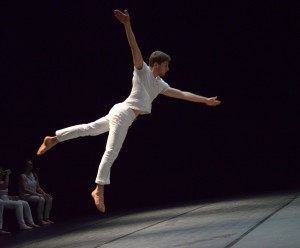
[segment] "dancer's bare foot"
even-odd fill
[[[102,213],[106,212],[105,211],[104,198],[104,185],[97,185],[95,190],[91,193],[91,195],[93,198],[96,206],[98,210]]]
[[[54,146],[59,142],[56,136],[50,137],[52,136],[46,136],[44,139],[43,143],[42,144],[39,148],[37,152],[37,156],[40,156],[41,155],[50,149]]]

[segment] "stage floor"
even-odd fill
[[[300,201],[299,192],[277,192],[228,198],[182,204],[170,207],[164,207],[153,209],[142,209],[128,212],[99,215],[52,225],[27,232],[17,232],[10,235],[0,237],[0,248],[7,248],[23,248],[27,247],[34,248],[74,248],[78,247],[91,248],[181,248],[200,248],[204,247],[223,248],[246,248],[251,247],[260,248],[300,248]]]

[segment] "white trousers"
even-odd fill
[[[37,214],[38,220],[49,219],[52,206],[53,198],[44,198],[39,196],[27,194],[25,194],[20,196],[22,200],[29,202],[32,202],[37,204]]]
[[[3,212],[4,208],[3,201],[4,200],[0,199],[0,231],[2,229],[3,225]]]
[[[16,217],[20,228],[22,228],[26,226],[24,219],[24,214],[26,220],[29,225],[34,224],[32,216],[30,207],[28,203],[28,202],[21,200],[13,201],[15,200],[9,200],[7,196],[4,195],[0,201],[0,216],[1,214],[0,221],[0,227],[2,227],[2,216],[1,211],[3,212],[3,207],[6,208],[11,209],[15,209],[16,213]],[[2,210],[1,210],[1,206],[3,206],[2,208]]]
[[[117,157],[120,151],[128,131],[128,129],[136,118],[133,110],[122,103],[117,103],[119,104],[114,105],[107,115],[91,123],[72,126],[67,128],[56,131],[56,135],[59,142],[65,141],[71,139],[84,136],[95,136],[109,131],[106,147],[99,166],[98,171],[95,182],[98,184],[103,185],[110,184],[110,173],[111,167],[113,163]]]

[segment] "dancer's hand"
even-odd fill
[[[217,97],[210,97],[212,98],[207,98],[206,104],[209,106],[216,106],[220,104],[221,103],[218,99],[217,101]]]
[[[125,25],[125,24],[130,23],[130,18],[129,14],[127,10],[124,10],[124,13],[119,10],[114,10],[114,15],[119,21]]]

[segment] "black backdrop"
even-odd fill
[[[90,122],[106,114],[113,104],[124,100],[130,92],[133,63],[123,27],[113,16],[113,10],[127,8],[131,16],[134,31],[146,62],[152,50],[163,50],[172,56],[170,71],[164,79],[173,87],[207,96],[218,96],[222,103],[219,107],[215,108],[160,96],[153,102],[153,114],[139,117],[130,129],[121,152],[112,169],[111,185],[106,188],[106,204],[109,211],[165,204],[216,197],[273,190],[293,189],[300,186],[296,170],[299,164],[297,129],[299,122],[296,79],[296,62],[299,51],[296,29],[296,12],[299,7],[298,1],[129,1],[74,1],[13,1],[1,2],[1,91],[0,159],[2,167],[12,169],[10,193],[16,195],[18,178],[26,158],[32,158],[43,188],[54,196],[53,219],[62,219],[96,213],[90,193],[95,186],[94,181],[100,159],[104,150],[107,134],[101,136],[81,138],[62,143],[41,157],[36,158],[35,154],[45,135],[53,135],[55,130],[76,124]]]

